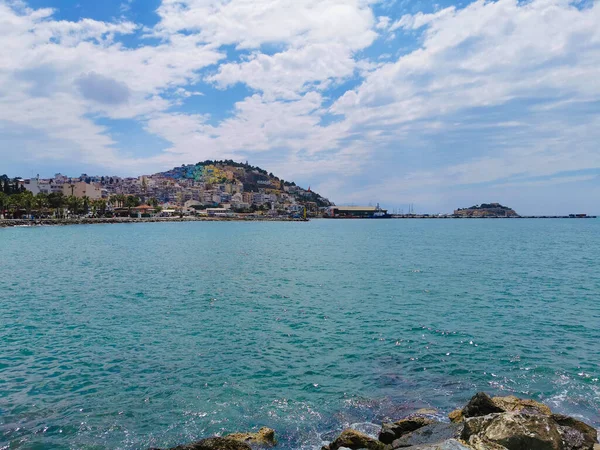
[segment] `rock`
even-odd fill
[[[353,450],[363,449],[374,450],[386,450],[385,444],[355,430],[347,429],[341,433],[339,437],[328,446],[323,448],[331,450],[337,450],[343,447]]]
[[[468,444],[475,450],[506,450],[506,447],[494,443],[480,437],[474,434],[469,440]]]
[[[448,416],[452,423],[459,423],[463,421],[464,419],[463,412],[462,414],[462,409],[459,409],[452,411]]]
[[[381,431],[379,435],[379,441],[380,441],[386,444],[390,444],[397,439],[408,433],[435,422],[433,420],[423,417],[412,417],[392,423],[383,423]]]
[[[483,442],[488,441],[502,446],[509,450],[562,450],[562,441],[558,426],[549,416],[507,413],[503,413],[465,419],[464,428],[461,436],[463,440],[469,442],[473,436],[479,437]]]
[[[494,413],[504,412],[505,410],[496,405],[491,398],[487,394],[483,392],[479,392],[474,396],[462,410],[462,414],[464,418],[483,416]]]
[[[454,439],[450,439],[440,443],[429,445],[418,446],[410,447],[410,450],[473,450],[472,447],[464,443]]]
[[[514,396],[498,397],[491,398],[487,394],[480,392],[475,395],[464,408],[452,411],[448,416],[452,422],[457,423],[462,422],[465,418],[482,416],[495,413],[508,412],[534,414],[551,415],[552,413],[549,407],[534,400],[526,399],[520,399]]]
[[[394,449],[406,447],[439,444],[450,439],[456,439],[461,435],[462,429],[462,424],[453,424],[436,422],[418,429],[403,436],[393,441],[392,448]]]
[[[510,412],[534,414],[552,415],[552,412],[548,406],[534,400],[528,399],[520,399],[514,396],[507,396],[505,397],[496,397],[492,398],[492,403],[502,410],[497,412]]]
[[[418,409],[414,414],[411,414],[411,418],[413,416],[428,416],[434,415],[438,413],[438,410],[431,408],[420,408],[422,409]]]
[[[212,438],[204,439],[195,443],[175,447],[169,450],[252,450],[250,446],[246,443],[235,440],[234,439],[218,437],[214,437]]]
[[[557,414],[552,414],[551,417],[559,426],[559,431],[562,437],[564,449],[567,450],[593,450],[598,441],[598,434],[596,429],[585,423],[568,416]]]
[[[272,429],[266,427],[262,427],[258,432],[254,433],[234,433],[226,436],[226,438],[233,439],[237,441],[244,442],[249,444],[253,444],[265,446],[273,446],[277,444],[275,437],[275,431]]]

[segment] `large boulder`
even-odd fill
[[[466,444],[455,439],[450,439],[440,443],[428,445],[416,446],[410,447],[409,450],[474,450],[472,447]],[[486,450],[492,450],[490,449],[483,449]]]
[[[246,443],[251,444],[262,446],[273,446],[277,444],[275,437],[275,432],[272,428],[262,427],[258,432],[254,433],[234,433],[226,436],[227,438]]]
[[[505,412],[511,412],[533,414],[551,415],[552,413],[548,406],[534,400],[528,399],[521,399],[514,396],[508,396],[504,397],[496,397],[492,398],[492,403]]]
[[[421,446],[439,444],[450,439],[456,439],[461,435],[462,425],[460,424],[444,423],[436,422],[420,428],[401,437],[393,441],[392,446],[393,449],[416,446]]]
[[[208,438],[194,443],[178,446],[169,450],[252,450],[248,444],[234,439],[219,437],[215,437],[211,438]]]
[[[380,441],[386,444],[390,444],[395,440],[410,432],[414,431],[427,425],[434,423],[434,420],[424,417],[410,417],[393,423],[383,423],[381,431],[379,434],[379,441]]]
[[[332,442],[330,445],[322,448],[326,450],[337,450],[343,447],[347,449],[356,450],[360,449],[377,450],[386,450],[386,445],[364,434],[352,429],[345,429],[337,439]]]
[[[558,424],[548,416],[510,413],[502,413],[465,419],[464,428],[461,436],[463,440],[469,442],[475,436],[484,442],[488,441],[504,447],[509,450],[563,450],[562,438],[558,428]]]
[[[566,450],[594,450],[594,445],[598,443],[598,434],[596,429],[585,423],[568,416],[557,414],[552,414],[551,417],[557,425],[563,441],[563,448]]]
[[[479,392],[474,396],[471,399],[467,404],[462,410],[462,416],[465,418],[483,416],[490,414],[504,412],[505,410],[500,407],[496,405],[490,396],[483,392]]]
[[[448,417],[452,422],[457,423],[461,422],[467,418],[483,416],[489,414],[507,412],[530,414],[552,415],[552,413],[549,407],[539,402],[529,399],[521,399],[514,396],[498,397],[492,398],[482,391],[473,397],[464,408],[455,410],[450,413]]]

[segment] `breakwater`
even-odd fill
[[[566,216],[552,216],[548,215],[542,216],[511,216],[513,217],[497,216],[471,217],[467,216],[443,215],[415,214],[406,215],[392,214],[390,218],[397,219],[457,219],[464,220],[505,219],[509,220],[528,219],[596,219],[598,216],[572,216],[574,215]]]
[[[104,224],[122,224],[145,223],[163,223],[186,222],[230,222],[234,221],[251,222],[263,221],[292,222],[299,222],[308,221],[305,219],[278,217],[243,217],[164,217],[142,218],[78,218],[56,219],[36,219],[32,220],[20,219],[0,219],[0,228],[34,226],[54,226]]]

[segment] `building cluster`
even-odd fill
[[[303,189],[290,182],[284,181],[261,169],[244,164],[207,162],[189,166],[183,166],[161,173],[130,178],[124,178],[116,176],[90,176],[83,174],[77,178],[70,178],[60,174],[50,179],[35,178],[22,181],[24,188],[35,194],[42,193],[61,193],[66,196],[86,197],[91,200],[106,199],[109,203],[118,196],[134,196],[139,198],[142,204],[159,204],[164,210],[173,209],[186,212],[220,209],[238,212],[251,212],[259,210],[273,213],[304,213],[305,207],[308,213],[316,214],[331,206],[330,202],[308,189]]]

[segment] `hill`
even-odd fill
[[[228,190],[249,193],[262,193],[275,196],[289,196],[299,203],[313,202],[318,207],[327,207],[333,205],[330,201],[312,190],[299,187],[294,182],[286,181],[259,167],[250,165],[246,163],[239,163],[232,160],[208,160],[192,165],[183,165],[164,172],[155,174],[151,177],[169,178],[174,180],[190,182],[209,191],[216,186],[224,186]]]

